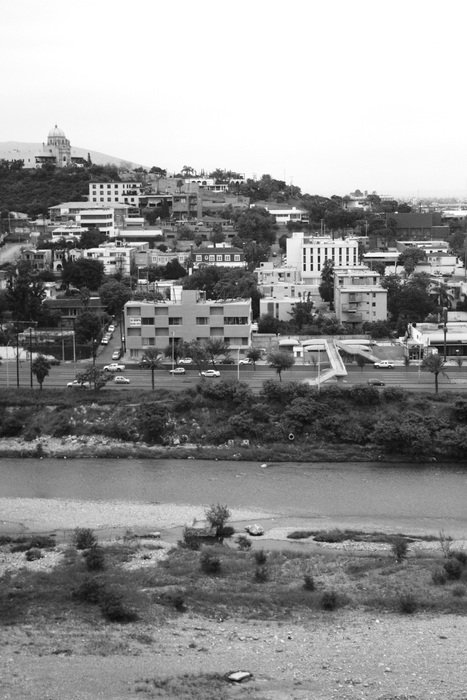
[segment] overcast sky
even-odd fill
[[[250,0],[223,3],[218,0],[74,0],[2,0],[0,56],[0,141],[42,142],[55,124],[62,128],[73,146],[98,151],[143,164],[178,171],[186,164],[196,169],[227,168],[258,177],[265,173],[296,185],[309,194],[345,194],[358,188],[383,194],[412,195],[467,196],[467,170],[466,5],[464,0]]]

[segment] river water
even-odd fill
[[[118,501],[204,505],[221,502],[232,508],[255,509],[275,513],[297,524],[306,519],[322,526],[391,528],[415,533],[420,530],[437,534],[442,531],[453,536],[467,536],[467,470],[461,465],[428,464],[424,465],[367,463],[272,463],[263,469],[259,463],[230,461],[97,459],[93,460],[21,459],[1,459],[0,464],[0,495],[4,497]]]

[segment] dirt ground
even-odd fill
[[[467,636],[467,618],[451,615],[416,614],[409,616],[342,609],[330,612],[310,612],[292,622],[278,622],[229,619],[208,619],[185,612],[153,626],[141,621],[126,625],[105,622],[97,611],[95,617],[77,625],[75,618],[34,619],[34,624],[0,625],[0,700],[128,700],[132,698],[224,699],[253,698],[260,700],[467,700],[465,647]],[[70,502],[57,510],[57,503],[36,499],[0,499],[5,527],[49,525],[71,529],[83,522],[85,504]],[[123,528],[138,524],[137,512],[126,504],[107,504],[95,515],[96,521],[104,530],[113,526]],[[150,512],[154,524],[176,529],[199,514],[189,509],[155,504]],[[237,669],[252,673],[251,679],[241,684],[232,684],[222,678],[216,687],[203,674],[226,674]],[[24,565],[24,556],[0,554],[0,575]],[[46,570],[55,565],[61,548],[28,565]],[[269,542],[278,542],[286,536],[287,528],[276,528],[265,532]],[[184,674],[201,674],[198,679],[176,680]],[[133,561],[132,566],[155,565],[155,561]],[[259,516],[264,514],[238,512],[234,516]],[[159,681],[168,678],[175,678],[161,689]],[[154,557],[163,556],[163,550],[155,550]],[[149,512],[138,512],[143,521]],[[173,543],[173,537],[168,537],[167,547]]]

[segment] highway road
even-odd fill
[[[434,391],[434,376],[428,372],[418,371],[417,367],[376,370],[369,365],[361,369],[355,366],[347,366],[348,374],[342,381],[342,385],[367,384],[369,378],[383,380],[386,386],[398,386],[417,391]],[[234,365],[220,367],[221,379],[238,379],[248,383],[255,392],[259,391],[265,379],[273,379],[277,377],[275,370],[264,364],[259,364],[254,371],[250,366],[240,366],[240,370]],[[201,380],[196,368],[187,368],[186,374],[173,376],[169,372],[170,362],[164,368],[155,371],[155,387],[177,391],[194,385]],[[66,362],[51,368],[50,375],[44,380],[44,388],[66,388],[67,382],[71,381],[83,370],[87,363],[78,363]],[[121,391],[136,389],[151,390],[151,370],[141,369],[135,365],[126,364],[124,372],[118,372],[130,379],[130,385],[116,385],[110,380],[108,387]],[[467,392],[467,368],[448,367],[445,375],[439,375],[439,391]],[[290,370],[283,372],[282,377],[283,381],[301,381],[307,378],[317,378],[317,369],[311,365],[296,365]],[[3,361],[0,367],[0,388],[15,388],[17,384],[16,361]],[[22,361],[19,368],[19,387],[24,388],[30,387],[31,379],[29,361]],[[205,382],[219,382],[217,378],[205,378]],[[38,388],[37,380],[33,376],[33,387]],[[103,362],[99,361],[96,366],[103,367]],[[323,386],[330,384],[326,382]]]

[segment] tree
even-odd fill
[[[95,391],[99,390],[105,386],[112,378],[112,375],[109,373],[104,371],[93,364],[84,370],[83,372],[76,375],[76,379],[81,383],[88,382],[93,385]],[[95,357],[93,354],[93,360]],[[93,350],[94,352],[94,345]]]
[[[251,347],[247,350],[246,355],[246,357],[252,361],[254,372],[256,369],[256,362],[261,358],[262,354],[262,353],[260,349],[255,347]]]
[[[109,314],[114,315],[121,313],[124,304],[131,299],[131,291],[127,285],[114,279],[112,279],[100,286],[98,292],[103,305],[105,306]]]
[[[37,356],[32,363],[32,372],[35,376],[41,391],[44,380],[49,374],[51,366],[50,362],[42,355]]]
[[[208,363],[208,357],[205,345],[198,340],[194,340],[183,344],[184,352],[185,356],[191,357],[199,372],[203,371],[206,367]]]
[[[204,341],[204,345],[205,351],[210,361],[214,368],[216,368],[216,361],[219,357],[229,354],[229,345],[221,338],[217,338],[213,337],[215,338],[210,338]]]
[[[42,303],[46,295],[43,282],[30,268],[28,265],[19,265],[17,276],[10,278],[7,286],[6,299],[6,303],[15,321],[39,321],[43,313]]]
[[[422,360],[421,369],[430,372],[434,374],[435,382],[435,393],[438,394],[438,377],[440,373],[447,376],[444,368],[446,364],[442,356],[436,353],[428,355]]]
[[[101,320],[97,315],[89,311],[85,311],[76,318],[74,326],[76,337],[76,341],[79,343],[87,343],[93,341],[97,341],[102,331]]]
[[[222,224],[223,223],[215,222],[212,228],[211,241],[214,243],[221,243],[225,241],[225,235],[223,231]]]
[[[74,261],[66,260],[63,267],[62,278],[63,283],[68,286],[72,285],[78,288],[87,287],[92,290],[96,290],[101,286],[104,276],[104,267],[101,261],[85,258]]]
[[[323,301],[332,303],[334,299],[334,264],[332,260],[327,259],[324,263],[321,273],[321,283],[319,286],[319,293]]]
[[[154,392],[155,386],[155,370],[160,368],[162,363],[162,357],[159,350],[155,348],[147,348],[142,357],[142,361],[151,371],[151,375],[152,389]]]
[[[413,273],[417,264],[421,262],[426,260],[426,255],[425,251],[419,248],[411,247],[413,248],[408,248],[401,253],[397,261],[398,264],[403,266],[408,276]]]
[[[77,243],[76,247],[80,249],[86,249],[93,248],[97,247],[106,241],[107,235],[103,232],[101,232],[98,228],[94,227],[88,230],[83,232],[80,237],[80,241]]]
[[[296,327],[299,332],[303,329],[304,326],[309,325],[313,323],[313,313],[314,303],[310,300],[305,301],[300,301],[295,303],[291,312],[289,312],[291,316],[291,321]]]
[[[217,538],[219,542],[223,542],[223,532],[226,522],[231,516],[231,512],[226,505],[216,504],[218,505],[212,505],[207,509],[205,511],[205,517],[211,528],[215,528]]]
[[[295,364],[295,360],[292,354],[285,351],[277,350],[269,353],[268,358],[268,362],[271,367],[275,369],[280,381],[282,372],[291,368]]]
[[[238,236],[244,241],[253,241],[257,244],[265,244],[269,247],[275,240],[275,219],[266,210],[259,207],[254,207],[243,212],[239,217],[235,225]]]

